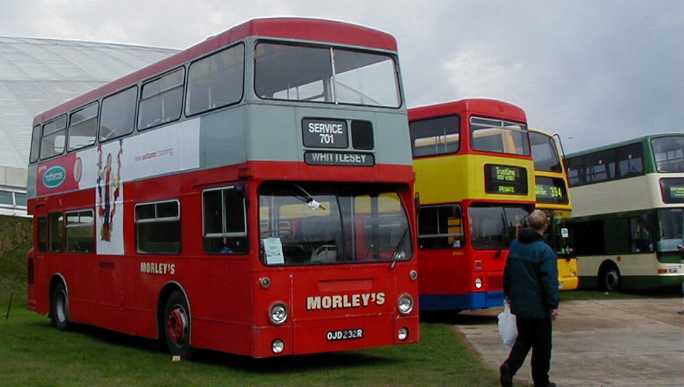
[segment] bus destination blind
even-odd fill
[[[498,194],[521,195],[526,195],[528,191],[527,184],[527,176],[526,171],[524,168],[512,166],[494,165],[485,165],[485,190],[487,193]]]

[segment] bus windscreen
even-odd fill
[[[266,265],[303,265],[372,262],[410,259],[412,254],[411,237],[407,216],[398,193],[387,187],[321,185],[289,183],[267,183],[259,191],[260,238],[262,258]]]
[[[660,137],[652,139],[652,145],[658,172],[663,173],[675,173],[684,172],[684,136],[668,136],[666,137]]]

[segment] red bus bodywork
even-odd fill
[[[420,297],[421,310],[461,310],[478,309],[501,306],[503,302],[503,275],[508,247],[477,249],[473,242],[473,226],[478,224],[470,212],[475,208],[503,206],[521,207],[527,211],[532,209],[534,204],[534,190],[531,154],[515,154],[492,152],[474,149],[471,128],[471,117],[502,120],[526,125],[526,116],[523,110],[514,105],[500,101],[485,99],[470,99],[409,109],[409,120],[411,124],[421,121],[450,116],[458,117],[460,138],[458,150],[434,155],[414,155],[414,168],[416,172],[416,190],[421,199],[419,217],[424,216],[425,207],[458,206],[460,213],[459,223],[463,239],[458,245],[427,248],[423,238],[419,239]],[[527,176],[524,180],[528,193],[519,195],[500,195],[486,192],[483,179],[487,164],[503,165],[524,169]],[[416,135],[412,126],[412,142]],[[419,230],[419,235],[425,234]]]
[[[181,116],[180,121],[144,131],[136,130],[128,137],[30,164],[28,211],[34,216],[34,245],[28,256],[29,271],[28,308],[41,314],[51,314],[51,293],[60,282],[66,287],[68,320],[149,338],[162,338],[170,323],[163,314],[165,301],[171,293],[181,291],[188,304],[187,329],[191,346],[256,357],[338,351],[395,344],[414,343],[419,339],[417,304],[416,258],[408,257],[394,261],[301,265],[266,265],[261,254],[259,191],[265,182],[285,182],[358,185],[381,184],[395,187],[408,218],[410,242],[416,252],[413,180],[408,144],[400,143],[405,149],[404,162],[386,162],[382,140],[387,136],[402,137],[408,130],[406,124],[395,127],[386,123],[406,122],[403,103],[397,109],[353,107],[261,100],[252,92],[253,79],[245,74],[243,97],[238,103],[194,117]],[[363,27],[333,21],[291,18],[251,20],[168,58],[101,87],[35,117],[34,127],[96,100],[102,105],[102,98],[184,65],[186,73],[190,62],[237,43],[245,45],[245,67],[249,69],[254,45],[261,40],[324,44],[396,54],[396,41],[391,35]],[[375,131],[374,165],[369,167],[310,165],[303,161],[304,148],[288,149],[284,140],[301,135],[301,117],[340,119],[364,119],[372,123]],[[203,192],[210,188],[239,186],[245,195],[247,252],[224,255],[206,252],[203,244]],[[39,220],[52,213],[95,208],[98,252],[52,252],[40,247]],[[136,226],[136,204],[166,200],[178,202],[180,229],[180,253],[139,253]],[[93,159],[108,153],[113,156],[112,166],[121,156],[120,203],[111,221],[122,224],[122,252],[115,254],[100,253],[101,231],[98,198],[101,183],[94,184]],[[287,306],[287,320],[278,326],[271,322],[268,309],[278,302]],[[220,137],[236,118],[241,120],[239,140]],[[244,156],[238,162],[220,161],[233,156],[210,150],[222,144]],[[410,313],[399,313],[397,301],[404,294],[416,300]],[[349,330],[363,330],[363,336],[330,341],[330,335]],[[267,110],[276,119],[272,131],[257,123]],[[251,154],[252,150],[274,149],[273,160]],[[166,157],[176,162],[148,168],[146,163]],[[282,352],[275,352],[273,344],[276,339],[284,343]],[[309,297],[323,297],[323,306],[318,306]],[[407,337],[397,338],[400,328],[408,331]],[[300,155],[287,161],[290,154]]]

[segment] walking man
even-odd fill
[[[559,292],[555,252],[543,241],[543,235],[548,225],[546,214],[540,210],[534,210],[528,217],[529,228],[522,229],[517,239],[512,242],[504,272],[504,293],[510,304],[511,311],[516,317],[518,336],[508,358],[500,367],[500,379],[502,387],[511,387],[513,377],[523,363],[530,349],[532,349],[532,375],[535,387],[556,387],[549,380],[550,361],[552,344],[552,321],[558,317]]]

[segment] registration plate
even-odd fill
[[[344,330],[338,330],[330,331],[326,332],[326,340],[331,341],[362,339],[364,334],[363,329],[346,329]]]

